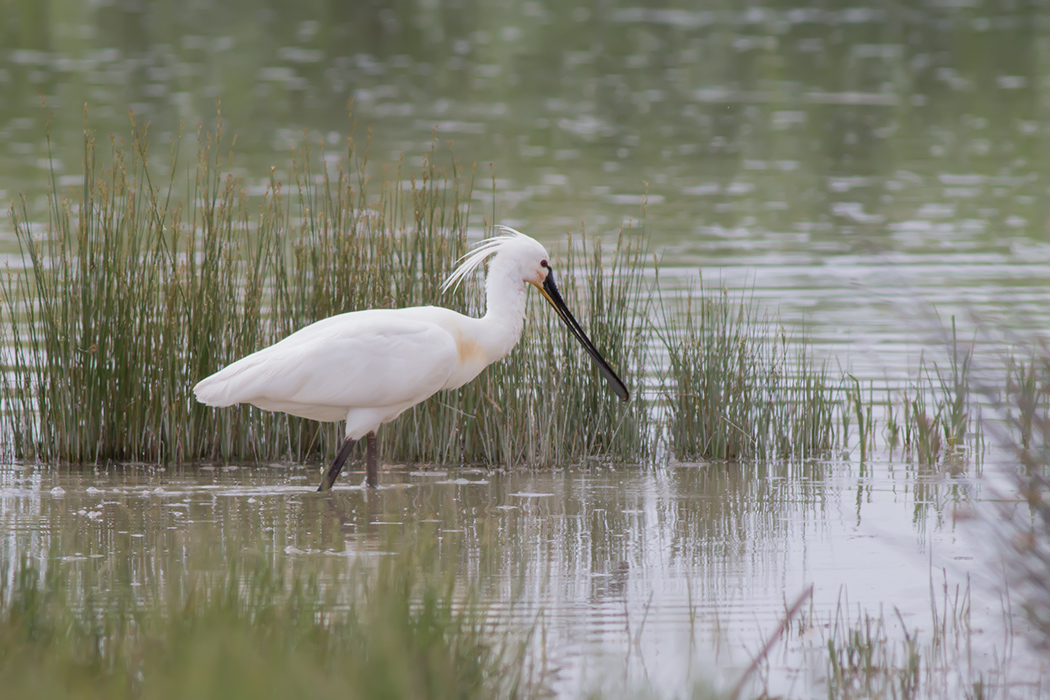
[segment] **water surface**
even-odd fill
[[[533,651],[544,660],[556,691],[568,698],[594,688],[651,687],[677,694],[697,682],[732,684],[780,621],[788,604],[812,583],[815,599],[804,615],[816,629],[801,639],[792,634],[772,658],[765,681],[772,692],[807,698],[824,696],[821,629],[840,610],[876,614],[899,609],[910,633],[931,634],[931,594],[972,589],[972,664],[992,677],[1002,670],[996,655],[1021,632],[1003,625],[1000,600],[987,594],[988,547],[980,548],[954,520],[957,506],[968,510],[970,487],[901,463],[881,462],[862,468],[845,460],[764,467],[727,464],[680,464],[656,469],[599,467],[542,471],[395,468],[382,473],[383,488],[372,494],[361,487],[362,472],[347,473],[330,497],[314,493],[314,469],[258,466],[168,471],[129,466],[92,472],[9,469],[0,470],[0,527],[4,560],[26,555],[46,566],[64,566],[72,589],[85,595],[129,585],[146,600],[165,591],[187,590],[198,576],[226,571],[231,563],[261,560],[309,571],[348,569],[370,556],[393,556],[410,545],[433,544],[442,562],[459,580],[476,586],[484,603],[508,625],[539,629]]]

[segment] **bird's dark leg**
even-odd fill
[[[354,439],[346,438],[334,460],[328,468],[323,476],[317,491],[322,492],[327,491],[332,488],[334,483],[341,471],[351,451],[356,442]]]
[[[377,443],[375,431],[370,431],[366,436],[366,485],[370,488],[376,488],[378,484],[377,472],[378,464]]]

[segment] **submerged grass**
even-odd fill
[[[129,145],[113,139],[104,154],[86,129],[83,184],[64,193],[53,180],[46,225],[35,225],[24,200],[10,212],[23,263],[0,281],[0,426],[15,459],[79,463],[131,460],[172,463],[200,460],[310,460],[330,458],[339,442],[339,428],[244,407],[215,410],[196,403],[190,389],[199,379],[313,321],[348,310],[436,303],[475,315],[484,310],[481,279],[443,296],[439,287],[466,249],[473,178],[455,165],[440,169],[432,151],[412,174],[400,164],[375,172],[350,138],[340,165],[315,164],[308,148],[293,154],[291,193],[275,176],[251,193],[233,173],[231,147],[220,120],[216,132],[199,131],[188,196],[174,194],[180,168],[176,143],[165,175],[158,178],[147,132],[133,126]],[[461,390],[440,394],[410,410],[379,433],[386,461],[544,465],[594,459],[640,463],[666,448],[678,459],[760,460],[820,456],[856,443],[863,461],[875,447],[875,397],[848,374],[836,378],[802,337],[789,337],[775,319],[760,315],[753,299],[702,285],[685,300],[664,300],[646,273],[647,240],[621,232],[613,245],[585,235],[568,238],[556,266],[564,297],[637,398],[625,406],[610,395],[590,361],[537,296],[518,348]],[[969,361],[953,362],[939,389],[926,369],[898,407],[886,400],[886,439],[930,463],[976,439],[965,395]],[[662,373],[651,366],[655,356],[665,363]]]
[[[928,362],[924,355],[920,356],[917,376],[910,387],[900,392],[899,400],[887,406],[886,439],[891,449],[899,446],[906,452],[913,455],[920,464],[933,464],[944,457],[968,457],[981,452],[983,435],[979,418],[974,409],[975,388],[972,377],[973,346],[962,346],[958,341],[955,319],[951,319],[950,345],[947,349],[947,368]]]
[[[498,642],[484,622],[482,611],[455,596],[449,583],[428,580],[396,557],[386,557],[370,575],[348,574],[323,586],[315,578],[283,573],[267,561],[211,579],[205,578],[184,595],[171,595],[145,606],[121,588],[116,601],[87,598],[68,589],[57,561],[44,568],[26,562],[0,571],[0,684],[6,697],[31,698],[253,699],[278,698],[510,698],[537,695],[539,688],[522,676],[525,632],[517,643],[504,637]],[[337,601],[337,593],[349,587],[356,593],[348,602]]]
[[[921,698],[980,698],[994,688],[993,695],[1008,686],[1003,668],[978,669],[970,654],[973,632],[970,627],[970,607],[969,588],[949,590],[946,583],[939,593],[943,600],[931,599],[933,629],[930,635],[919,634],[918,626],[910,628],[898,610],[894,610],[895,619],[859,612],[853,617],[842,599],[830,620],[821,623],[812,619],[800,625],[799,634],[809,629],[817,629],[826,651],[824,683],[829,698],[892,698],[902,700]]]

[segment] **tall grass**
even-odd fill
[[[893,698],[903,700],[919,698],[977,698],[1011,696],[1006,691],[1014,680],[1009,673],[1013,659],[1006,653],[992,665],[985,664],[972,652],[975,630],[971,626],[971,593],[968,585],[951,587],[946,581],[937,584],[932,578],[930,608],[933,623],[924,629],[918,625],[910,626],[896,607],[893,615],[853,612],[843,597],[827,620],[815,615],[790,623],[799,640],[807,636],[820,638],[826,651],[824,680],[829,698]],[[1020,697],[1039,697],[1036,688],[1029,693],[1021,692]],[[815,645],[811,638],[803,644],[811,650]]]
[[[843,437],[836,429],[836,416],[843,410],[842,390],[831,382],[826,363],[815,361],[806,342],[792,342],[772,320],[760,318],[755,303],[745,296],[733,301],[725,289],[686,298],[681,308],[667,317],[664,323],[669,361],[665,386],[669,408],[669,441],[672,452],[681,459],[747,460],[813,456],[827,453]]]
[[[198,134],[198,153],[191,199],[172,204],[173,162],[166,191],[152,187],[145,133],[135,132],[130,158],[121,146],[111,148],[112,167],[99,177],[95,141],[87,138],[84,182],[77,204],[53,190],[45,235],[35,235],[24,206],[12,214],[27,273],[8,275],[1,300],[5,315],[5,414],[18,457],[83,462],[111,460],[276,459],[329,451],[338,438],[335,429],[250,409],[213,410],[193,402],[189,387],[214,370],[321,317],[368,307],[442,302],[468,313],[479,313],[480,293],[439,297],[440,285],[464,251],[469,183],[459,184],[456,169],[443,174],[429,159],[407,186],[399,170],[375,195],[351,144],[345,168],[315,184],[307,152],[296,170],[296,218],[276,181],[256,200],[248,197],[230,171],[222,131]],[[549,343],[542,358],[519,350],[494,373],[456,395],[444,395],[417,408],[382,434],[387,458],[450,461],[538,460],[548,456],[533,437],[530,408],[543,404],[580,412],[580,400],[595,406],[600,386],[560,383],[567,366],[577,366],[577,349]],[[585,441],[560,441],[558,453],[620,444],[610,433],[623,418],[588,423]],[[621,346],[622,328],[610,323],[598,344]],[[598,293],[592,300],[597,315],[612,309]],[[608,291],[623,297],[631,287],[626,277]],[[569,302],[585,302],[582,294],[569,291]]]
[[[407,183],[400,169],[374,187],[351,142],[340,171],[315,173],[307,150],[298,155],[293,198],[274,180],[254,199],[231,173],[222,126],[215,134],[200,132],[192,192],[187,200],[175,201],[172,191],[178,164],[173,157],[165,189],[154,187],[145,132],[135,131],[131,147],[111,146],[112,166],[100,173],[94,138],[85,141],[85,178],[75,201],[52,189],[47,230],[35,231],[24,203],[11,213],[26,270],[7,274],[2,294],[5,421],[17,457],[82,463],[109,460],[277,459],[329,453],[338,439],[337,429],[244,407],[217,411],[197,404],[189,391],[196,380],[316,319],[354,309],[440,303],[474,315],[481,312],[481,282],[441,297],[440,286],[465,250],[471,183],[456,169],[441,171],[430,156]],[[622,408],[610,400],[584,358],[549,312],[534,305],[528,338],[509,358],[461,392],[443,394],[409,412],[381,434],[385,458],[394,460],[547,462],[596,454],[639,454],[646,415],[637,405]],[[633,272],[640,249],[624,238],[614,252],[612,274],[605,277],[600,247],[593,258],[578,260],[572,248],[565,268],[565,296],[593,327],[591,332],[629,381],[642,365],[637,325],[645,315],[632,313],[640,278]],[[591,281],[583,288],[572,283],[577,274]]]
[[[52,189],[48,226],[43,235],[35,235],[25,208],[11,213],[27,273],[8,275],[1,300],[9,336],[4,338],[6,395],[17,456],[77,462],[130,459],[174,461],[218,456],[270,459],[325,449],[333,434],[307,422],[245,409],[214,411],[195,403],[189,390],[198,379],[307,323],[342,310],[425,301],[464,246],[463,194],[453,179],[435,184],[433,164],[411,194],[415,204],[413,228],[399,229],[401,185],[386,186],[377,202],[369,196],[367,180],[342,171],[317,192],[300,180],[301,219],[292,221],[280,184],[273,181],[258,200],[250,199],[228,169],[221,128],[216,134],[200,133],[193,191],[188,201],[171,201],[177,162],[174,158],[166,190],[152,186],[145,133],[136,130],[130,156],[120,144],[111,148],[112,167],[98,173],[95,141],[87,137],[84,181],[76,202]]]
[[[1026,360],[1010,357],[1007,362],[1007,378],[1005,396],[1000,398],[1000,405],[1007,406],[1007,423],[1016,429],[1017,445],[1025,452],[1041,446],[1045,448],[1048,443],[1047,439],[1050,416],[1048,416],[1047,407],[1050,403],[1050,353],[1046,353],[1044,348],[1044,354],[1034,353]],[[1044,466],[1050,463],[1044,456],[1043,460]]]
[[[114,600],[81,597],[67,587],[57,561],[45,569],[25,562],[13,570],[9,561],[0,572],[0,684],[6,697],[30,700],[34,698],[250,699],[285,698],[510,698],[537,695],[540,688],[524,675],[524,647],[528,632],[498,638],[483,620],[483,611],[463,600],[447,582],[429,580],[395,557],[385,557],[369,575],[343,574],[343,579],[322,584],[315,577],[283,573],[267,561],[211,579],[203,578],[188,592],[143,604],[120,586]],[[355,593],[348,601],[337,595],[349,588]]]
[[[46,224],[36,224],[23,200],[10,213],[23,264],[0,279],[0,425],[14,458],[58,462],[328,459],[340,441],[339,427],[259,411],[249,406],[215,410],[196,403],[190,389],[199,379],[313,321],[342,311],[435,303],[474,315],[484,310],[481,278],[443,295],[440,286],[466,249],[473,175],[454,165],[441,169],[432,150],[411,173],[401,164],[372,168],[350,138],[340,164],[315,163],[309,147],[292,154],[290,183],[272,177],[252,194],[233,173],[233,155],[220,118],[216,132],[200,130],[187,194],[174,188],[183,171],[175,142],[166,171],[159,175],[146,130],[133,126],[128,144],[113,139],[103,149],[86,130],[82,185],[62,191],[53,177]],[[667,446],[678,459],[773,459],[823,455],[857,440],[863,460],[875,446],[874,395],[862,398],[859,383],[847,374],[835,378],[802,337],[788,337],[774,317],[761,316],[754,299],[703,286],[684,300],[664,300],[646,274],[647,239],[621,233],[613,244],[583,235],[569,237],[553,262],[563,294],[597,344],[633,391],[636,400],[624,406],[610,394],[587,356],[536,294],[522,340],[513,352],[463,389],[434,396],[380,431],[382,457],[389,461],[542,465],[596,459],[641,463]],[[956,451],[974,436],[965,395],[968,364],[953,362],[939,389],[924,375],[897,412],[889,405],[886,436],[925,462],[939,460],[944,443]]]

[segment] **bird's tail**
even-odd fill
[[[231,399],[229,383],[224,380],[220,372],[211,375],[197,383],[192,389],[198,401],[204,404],[215,407],[223,407],[232,405],[238,401]]]

